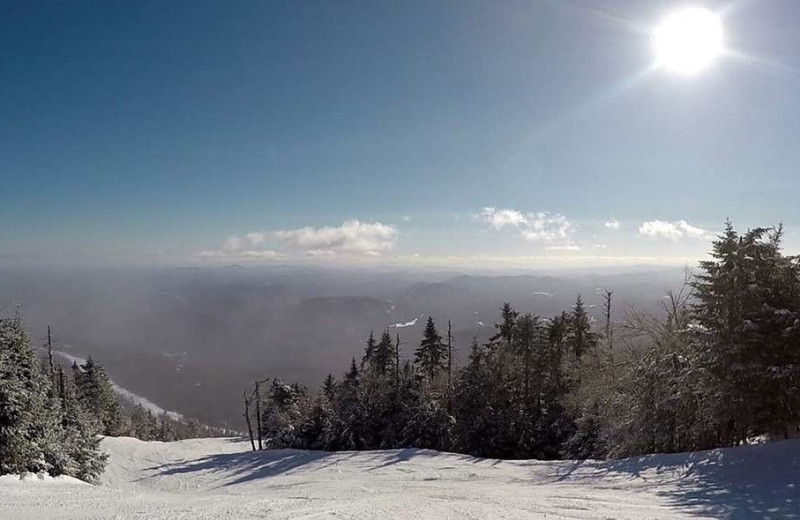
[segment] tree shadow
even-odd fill
[[[269,450],[210,455],[201,458],[172,463],[151,467],[145,469],[156,472],[140,480],[156,477],[200,473],[222,473],[236,477],[220,487],[225,487],[284,474],[298,468],[334,455],[330,452],[290,450]],[[343,460],[339,456],[336,460]]]
[[[555,480],[596,479],[598,470],[602,476],[617,477],[621,475],[646,482],[653,474],[658,476],[653,483],[655,493],[668,499],[669,503],[690,515],[737,520],[754,519],[777,520],[800,520],[800,442],[792,440],[760,445],[714,450],[685,454],[651,455],[615,461],[593,462],[591,471],[577,472],[575,466]]]
[[[225,487],[272,477],[287,473],[309,464],[316,463],[315,469],[321,469],[347,460],[355,456],[362,458],[365,463],[364,471],[370,471],[419,458],[430,458],[438,456],[439,452],[409,448],[392,450],[333,452],[288,449],[253,451],[211,455],[195,459],[149,467],[145,470],[153,473],[140,479],[141,481],[156,477],[197,473],[224,474],[235,478],[219,487]],[[466,458],[473,458],[468,456],[459,456]]]

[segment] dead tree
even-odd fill
[[[452,321],[448,320],[447,339],[447,350],[448,354],[447,369],[447,403],[448,411],[452,409],[452,358],[453,360],[452,345],[451,322]]]
[[[396,336],[395,355],[395,390],[397,395],[399,394],[400,380],[400,338],[398,332]]]
[[[264,449],[263,448],[262,439],[262,421],[260,405],[261,403],[260,389],[260,385],[261,381],[255,381],[255,394],[256,404],[257,424],[258,448],[260,450]]]
[[[51,383],[55,383],[55,367],[53,357],[52,341],[51,334],[51,329],[49,325],[47,331],[47,336],[48,356],[50,377]]]
[[[612,299],[613,291],[605,290],[603,309],[605,313],[606,320],[605,329],[605,338],[608,346],[610,369],[611,376],[613,382],[615,369],[614,363],[613,342],[613,328],[611,319],[612,309]]]
[[[244,415],[246,422],[248,430],[249,437],[251,444],[252,450],[256,451],[253,432],[252,427],[250,416],[250,405],[252,398],[248,399],[246,388],[243,393],[244,403],[245,408]]]

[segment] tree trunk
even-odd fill
[[[250,412],[249,408],[250,406],[250,402],[247,397],[247,390],[245,390],[243,394],[244,400],[245,409],[244,416],[245,417],[248,430],[249,437],[251,444],[252,450],[256,451],[253,432],[252,427],[250,416]]]
[[[256,411],[257,417],[257,425],[258,447],[259,451],[263,449],[262,438],[262,421],[260,403],[261,405],[260,389],[260,385],[261,381],[256,381],[255,384]]]

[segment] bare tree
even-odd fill
[[[244,402],[245,410],[243,415],[245,417],[252,449],[254,452],[256,449],[250,416],[250,405],[252,398],[248,399],[246,388],[243,393]]]
[[[400,381],[400,339],[399,332],[396,336],[395,355],[395,391],[399,393]]]
[[[605,313],[606,320],[605,329],[605,338],[607,343],[609,356],[610,374],[613,382],[615,379],[615,373],[613,343],[612,309],[612,301],[613,291],[605,289],[603,309]]]

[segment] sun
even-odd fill
[[[654,30],[653,37],[657,66],[675,72],[688,75],[696,74],[712,63],[721,53],[723,49],[723,30],[719,17],[708,9],[697,7],[691,7],[679,10],[666,17]]]

